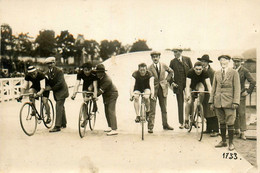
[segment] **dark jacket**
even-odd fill
[[[241,93],[245,92],[246,91],[250,94],[252,93],[256,84],[256,83],[255,79],[254,79],[249,71],[249,70],[242,66],[241,66],[239,70],[238,71],[240,79]],[[246,79],[249,83],[249,87],[247,90],[245,87],[245,83]],[[241,97],[241,99],[245,99],[245,97]]]
[[[64,78],[64,75],[62,70],[56,67],[54,67],[52,72],[50,74],[50,71],[47,71],[46,75],[47,79],[47,83],[51,88],[53,92],[54,98],[56,100],[61,100],[67,98],[69,95],[67,84]]]
[[[106,73],[101,80],[100,78],[98,81],[98,96],[102,94],[104,104],[107,104],[109,101],[117,99],[118,95],[118,91],[114,84],[113,84],[111,79]]]
[[[182,56],[182,62],[181,62],[176,58],[175,57],[172,61],[171,59],[170,66],[169,66],[174,72],[174,78],[171,82],[170,80],[170,85],[173,81],[174,82],[178,85],[178,88],[174,88],[174,92],[176,93],[183,92],[186,86],[186,79],[188,71],[192,68],[192,63],[190,58],[185,56]],[[181,70],[184,68],[184,75],[181,74]]]

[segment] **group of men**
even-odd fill
[[[252,93],[256,84],[255,80],[247,69],[241,65],[242,60],[242,56],[235,56],[232,58],[233,62],[233,68],[228,67],[231,57],[227,55],[223,55],[218,57],[221,67],[221,69],[215,72],[209,64],[213,62],[207,54],[203,55],[193,66],[190,58],[182,55],[182,49],[177,48],[173,50],[175,56],[171,61],[169,66],[166,65],[160,62],[160,52],[153,51],[150,55],[153,63],[149,67],[144,63],[138,64],[138,70],[132,74],[133,80],[130,95],[131,99],[134,99],[134,105],[136,113],[136,122],[140,122],[139,108],[140,110],[139,99],[140,93],[144,93],[144,96],[146,108],[146,113],[148,124],[148,132],[153,134],[156,104],[157,97],[159,100],[159,104],[161,108],[163,130],[174,130],[167,122],[167,103],[168,85],[172,88],[174,93],[176,94],[178,110],[179,126],[180,129],[189,128],[190,124],[190,118],[192,113],[194,100],[197,95],[192,93],[192,91],[205,91],[209,94],[203,93],[199,95],[199,100],[202,104],[206,121],[206,131],[203,133],[210,133],[211,138],[219,135],[219,126],[222,139],[222,141],[214,147],[227,147],[226,136],[226,132],[228,128],[229,150],[234,150],[233,139],[234,133],[242,139],[246,140],[245,133],[246,129],[245,98],[247,95]],[[249,83],[249,88],[245,88],[245,83],[246,79]],[[185,116],[182,115],[185,111]]]
[[[221,142],[216,147],[227,147],[226,136],[226,132],[228,128],[229,146],[229,150],[234,150],[233,139],[234,134],[245,140],[246,123],[245,106],[245,99],[247,95],[252,93],[255,86],[256,82],[248,70],[241,65],[242,59],[241,55],[232,57],[233,63],[233,68],[228,68],[231,58],[229,55],[223,55],[218,57],[222,69],[215,72],[209,64],[212,63],[208,55],[203,55],[193,66],[190,58],[182,55],[182,49],[177,48],[173,49],[174,57],[168,66],[160,61],[160,57],[161,53],[156,51],[151,52],[152,63],[149,67],[144,63],[138,64],[138,70],[132,74],[132,86],[130,92],[131,99],[134,100],[134,106],[136,113],[136,122],[140,121],[139,109],[140,109],[139,101],[140,93],[144,93],[144,98],[146,110],[146,116],[148,123],[148,132],[153,134],[157,97],[161,108],[162,124],[164,130],[174,130],[168,123],[167,118],[167,103],[168,87],[170,86],[176,95],[178,111],[179,129],[189,128],[190,124],[190,117],[194,100],[196,96],[191,91],[207,91],[211,94],[201,94],[198,100],[202,103],[207,124],[205,133],[210,133],[211,137],[218,136],[220,126]],[[43,95],[43,102],[47,108],[46,113],[50,112],[46,99],[49,95],[49,91],[52,90],[56,104],[56,119],[54,128],[49,132],[59,132],[62,128],[66,128],[67,123],[64,104],[66,99],[69,95],[68,88],[62,70],[55,66],[55,57],[49,57],[44,61],[48,68],[45,74],[39,71],[33,66],[28,67],[28,72],[25,78],[25,84],[21,93],[22,95],[30,80],[33,84],[28,92],[35,93],[35,97]],[[106,118],[109,129],[104,131],[109,135],[117,135],[116,103],[118,96],[118,92],[110,77],[106,73],[105,68],[103,64],[98,64],[94,70],[92,63],[86,63],[82,65],[82,71],[79,71],[73,93],[71,98],[75,99],[81,80],[83,80],[82,91],[93,91],[93,99],[96,100],[102,94]],[[250,83],[249,88],[245,88],[245,83],[246,79]],[[51,121],[49,114],[48,116],[47,124]],[[83,95],[84,99],[89,99],[89,98]],[[185,104],[185,112],[184,109],[184,102]]]

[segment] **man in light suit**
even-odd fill
[[[47,82],[48,86],[46,86],[45,90],[52,90],[53,92],[54,98],[56,102],[56,116],[55,127],[49,132],[56,132],[60,131],[61,128],[66,128],[66,123],[67,125],[65,110],[64,104],[66,99],[69,95],[68,89],[62,70],[55,66],[55,57],[49,57],[45,60],[45,64],[47,64],[49,69],[46,74]]]
[[[234,126],[236,115],[236,109],[238,108],[240,101],[240,84],[239,75],[237,71],[231,68],[227,68],[231,58],[227,55],[223,55],[218,57],[219,62],[220,60],[221,69],[215,72],[212,89],[209,101],[210,107],[213,111],[215,109],[220,125],[220,129],[221,133],[222,141],[214,147],[227,147],[226,136],[226,127],[228,127],[229,145],[229,150],[231,151],[235,149],[233,144]]]
[[[154,51],[150,53],[153,62],[154,63],[149,66],[148,70],[153,74],[154,78],[154,98],[156,99],[151,99],[151,103],[149,116],[148,125],[148,131],[149,133],[153,133],[154,122],[155,116],[156,104],[157,98],[157,96],[159,100],[159,104],[161,108],[163,129],[166,130],[173,130],[173,128],[168,125],[167,120],[167,101],[168,87],[168,83],[169,77],[170,79],[173,74],[173,70],[168,67],[168,66],[164,64],[159,62],[160,57],[161,53],[156,51]],[[168,72],[168,76],[166,78],[166,72]]]
[[[183,119],[184,101],[184,90],[186,86],[186,79],[188,71],[193,67],[190,58],[185,56],[182,56],[182,49],[180,48],[176,48],[172,50],[174,53],[175,58],[171,60],[169,68],[170,67],[174,72],[174,77],[170,82],[173,88],[173,90],[176,95],[178,107],[178,112],[180,127],[178,128],[182,129],[184,128],[183,123],[184,123]]]

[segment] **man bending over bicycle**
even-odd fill
[[[197,98],[198,97],[198,93],[191,93],[191,91],[209,91],[211,90],[211,86],[209,77],[207,72],[203,70],[203,65],[201,62],[197,62],[194,64],[194,68],[190,69],[187,74],[186,86],[187,86],[185,90],[185,104],[186,102],[185,109],[185,128],[188,129],[189,129],[189,114],[190,116],[193,112],[193,106],[195,98]],[[204,97],[204,93],[201,93],[198,99],[201,104],[202,102]]]
[[[154,83],[154,77],[153,77],[151,72],[148,71],[147,66],[145,63],[142,63],[138,65],[138,70],[133,73],[132,76],[132,84],[130,92],[130,99],[133,100],[134,98],[134,106],[136,114],[136,118],[135,121],[136,123],[140,122],[140,117],[139,112],[140,106],[139,99],[140,93],[144,93],[145,95],[143,96],[145,101],[146,111],[146,118],[148,118],[148,113],[150,110],[150,97],[149,99],[150,95],[153,100],[154,98],[154,86],[153,81]]]
[[[33,83],[32,84],[30,87],[29,92],[30,93],[34,95],[30,97],[30,102],[31,100],[34,105],[35,103],[35,97],[36,99],[42,95],[43,96],[42,99],[43,103],[46,108],[47,120],[46,122],[47,124],[51,122],[50,113],[50,108],[48,103],[49,91],[45,91],[46,81],[45,74],[39,71],[33,66],[29,66],[27,70],[28,73],[27,73],[25,77],[25,81],[23,86],[21,89],[19,100],[22,100],[23,96],[21,95],[24,94],[26,89],[29,87],[29,82]],[[35,111],[33,109],[32,114],[33,115],[35,115]]]
[[[83,93],[83,97],[85,102],[93,98],[91,97],[93,96],[94,102],[94,106],[92,112],[96,112],[97,110],[97,106],[95,101],[97,100],[97,81],[98,79],[96,75],[92,69],[92,64],[89,62],[86,63],[82,65],[82,67],[83,70],[78,72],[77,76],[77,80],[74,87],[74,91],[72,96],[71,99],[75,99],[77,92],[82,78],[83,82],[83,86],[82,91],[88,91],[92,92],[93,90],[93,95],[88,94],[87,93]],[[84,121],[81,125],[81,127],[84,127],[87,122],[87,117],[84,117],[85,120]],[[85,113],[84,115],[86,115]]]

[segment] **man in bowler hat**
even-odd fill
[[[206,131],[203,133],[210,133],[211,138],[212,137],[214,137],[218,136],[219,130],[218,120],[216,115],[215,112],[215,111],[210,110],[210,107],[208,103],[209,99],[209,95],[207,94],[205,94],[204,99],[202,103],[204,112],[204,115],[207,121],[206,126]],[[213,83],[214,74],[215,72],[209,64],[210,63],[214,62],[211,60],[210,59],[209,55],[206,54],[201,57],[202,58],[197,58],[198,60],[202,62],[204,71],[206,71],[207,72],[210,79],[211,87]]]
[[[173,91],[176,95],[178,107],[178,113],[179,121],[180,125],[179,128],[182,129],[184,128],[183,124],[184,122],[183,118],[184,119],[183,115],[184,111],[184,90],[186,86],[186,79],[188,71],[192,68],[192,63],[190,58],[185,56],[182,56],[182,51],[184,51],[180,48],[175,48],[171,50],[175,53],[174,54],[175,58],[171,60],[169,67],[173,70],[175,75],[174,76],[173,80],[170,81],[171,86],[172,84],[173,90]]]
[[[62,70],[55,66],[55,57],[47,57],[49,58],[45,59],[45,64],[47,64],[48,68],[46,75],[48,86],[47,85],[45,89],[48,90],[52,90],[53,92],[54,98],[56,102],[56,117],[55,126],[54,128],[49,131],[51,132],[59,132],[61,128],[66,128],[66,123],[67,125],[65,110],[64,104],[66,99],[69,95],[68,88],[66,82],[64,78],[64,75]]]
[[[95,71],[98,78],[98,96],[102,95],[103,99],[104,106],[106,119],[107,119],[108,126],[109,128],[104,132],[107,132],[108,137],[109,136],[118,134],[117,129],[116,109],[116,103],[118,96],[118,91],[116,87],[112,82],[111,78],[106,74],[105,66],[102,64],[98,64]]]

